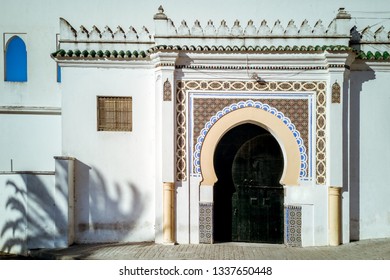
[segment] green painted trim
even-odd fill
[[[160,45],[151,48],[145,51],[128,51],[121,50],[107,51],[100,50],[96,51],[92,50],[86,50],[82,51],[78,50],[70,50],[66,51],[62,49],[50,54],[56,58],[91,58],[130,59],[140,59],[148,57],[151,54],[160,51],[178,51],[201,52],[244,52],[267,53],[276,53],[285,52],[289,53],[314,52],[322,52],[326,51],[339,52],[349,52],[354,51],[351,47],[345,46],[301,46],[240,46],[242,47],[234,46],[189,46],[185,45],[181,46],[175,45]]]
[[[377,51],[374,53],[370,51],[369,50],[366,54],[364,51],[359,51],[356,57],[356,59],[367,60],[375,60],[380,61],[384,60],[389,61],[390,59],[390,54],[386,51],[382,53],[378,51]]]

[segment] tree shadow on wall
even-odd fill
[[[140,192],[140,189],[134,184],[130,182],[121,183],[115,182],[108,183],[108,179],[104,177],[102,172],[98,168],[89,166],[77,160],[75,167],[76,172],[75,203],[75,220],[76,242],[83,243],[115,242],[126,241],[135,229],[141,226],[154,227],[146,221],[140,220],[145,208],[148,198]],[[144,239],[149,239],[145,235]]]
[[[6,252],[26,254],[28,249],[37,248],[50,248],[54,247],[55,229],[55,220],[64,222],[64,215],[55,211],[54,190],[54,175],[37,175],[26,173],[22,174],[11,174],[2,187],[2,196],[7,197],[2,206],[3,215],[3,225],[0,232],[1,241],[2,239],[0,250]]]
[[[63,227],[67,231],[68,224],[67,213],[59,208],[67,199],[67,195],[59,186],[59,179],[62,183],[68,181],[66,169],[60,163],[57,167],[57,182],[55,182],[54,175],[35,175],[31,173],[9,175],[7,179],[1,180],[2,198],[0,202],[0,213],[5,214],[1,218],[3,222],[0,222],[0,251],[21,254],[27,254],[29,249],[48,249],[66,245],[62,243],[56,243],[62,232]],[[102,173],[98,169],[90,167],[79,161],[75,162],[76,174],[74,224],[76,237],[74,242],[81,243],[96,243],[125,241],[133,232],[136,227],[144,226],[153,229],[153,225],[140,219],[145,208],[144,204],[148,202],[149,197],[143,196],[137,186],[129,182],[123,184],[115,182],[108,184]],[[145,236],[148,241],[151,237]]]

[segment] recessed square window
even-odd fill
[[[97,96],[98,124],[98,131],[132,131],[132,97],[104,96]]]

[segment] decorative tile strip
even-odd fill
[[[199,207],[199,242],[205,244],[212,244],[213,242],[213,203],[211,202],[200,202]]]
[[[296,206],[288,205],[284,207],[286,208],[285,209],[284,238],[285,244],[289,246],[300,247],[302,246],[301,227],[302,229],[302,207],[300,206]]]

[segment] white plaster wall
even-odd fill
[[[0,11],[0,33],[24,33],[28,54],[28,83],[11,83],[3,81],[4,68],[0,66],[0,106],[28,106],[61,107],[61,91],[64,86],[64,104],[63,149],[64,155],[74,156],[80,160],[76,165],[79,178],[76,188],[80,198],[76,210],[80,210],[79,224],[88,224],[87,230],[81,225],[77,234],[80,241],[101,240],[128,240],[153,239],[152,222],[141,225],[138,221],[152,221],[154,203],[143,212],[135,224],[129,216],[140,209],[131,209],[128,203],[136,197],[136,190],[142,189],[140,201],[153,201],[153,176],[144,173],[153,165],[154,149],[152,129],[147,127],[153,124],[154,118],[147,115],[148,110],[134,111],[134,131],[130,133],[97,133],[96,128],[96,94],[128,94],[126,90],[134,90],[133,99],[134,105],[146,106],[146,101],[153,102],[152,93],[153,81],[144,70],[133,75],[132,70],[116,69],[74,69],[67,74],[69,69],[63,69],[63,84],[56,83],[56,66],[49,54],[56,50],[56,35],[59,31],[59,17],[66,18],[75,28],[84,24],[89,30],[94,24],[103,29],[106,24],[114,29],[118,25],[125,27],[132,25],[138,32],[144,24],[152,34],[154,29],[153,16],[162,1],[148,0],[137,6],[133,1],[119,0],[110,1],[88,0],[81,5],[76,1],[69,0],[65,6],[61,1],[45,0],[31,1],[15,0],[3,2]],[[244,29],[249,19],[253,19],[256,25],[265,18],[271,28],[276,19],[281,19],[283,27],[293,17],[297,26],[306,18],[312,27],[320,17],[326,26],[336,14],[338,8],[344,6],[348,10],[374,11],[383,6],[383,0],[362,1],[340,0],[317,2],[302,0],[287,2],[282,0],[269,2],[266,6],[256,0],[241,1],[237,0],[197,1],[192,2],[175,0],[163,3],[167,15],[172,18],[178,28],[181,19],[186,19],[190,29],[195,20],[199,19],[203,27],[210,18],[217,27],[223,18],[230,27],[237,18]],[[384,136],[378,140],[375,133],[365,133],[360,138],[361,148],[359,183],[364,200],[359,200],[362,237],[379,236],[388,230],[388,216],[384,200],[386,196],[372,191],[372,184],[387,194],[384,178],[376,174],[387,174],[388,152],[383,148],[389,132],[385,129],[379,129],[379,125],[372,125],[369,120],[384,120],[378,113],[372,115],[372,109],[377,107],[382,116],[389,102],[384,93],[386,79],[383,74],[377,74],[380,80],[364,84],[363,106],[360,112],[362,121],[361,127],[369,131],[380,131]],[[28,115],[0,115],[0,127],[2,132],[0,138],[0,170],[10,170],[10,158],[14,159],[14,169],[43,170],[52,170],[54,166],[52,156],[61,154],[60,116]],[[116,216],[118,221],[126,220],[125,227],[118,230],[119,234],[107,236],[116,225],[105,225],[111,219],[110,215]],[[327,201],[321,201],[314,209],[315,220],[325,221]],[[306,203],[311,203],[326,193],[315,188],[312,200]],[[324,243],[325,237],[319,234],[319,244]],[[317,232],[325,229],[320,224],[315,227]],[[362,225],[379,224],[377,229]],[[189,194],[181,192],[178,197],[186,198]],[[5,41],[1,42],[0,51],[4,52]],[[0,55],[0,65],[4,65],[4,56]],[[116,164],[120,162],[126,162],[130,156],[132,163]],[[371,204],[376,204],[372,210],[365,211]],[[379,141],[379,145],[371,145],[372,140]],[[380,150],[379,159],[372,155]],[[136,235],[133,228],[142,228]],[[358,21],[361,29],[367,25]],[[185,225],[187,213],[182,218]],[[111,207],[115,209],[110,212],[105,211]],[[374,103],[373,95],[378,97]]]
[[[285,187],[286,191],[285,202],[286,205],[302,205],[303,217],[302,223],[313,223],[311,224],[302,224],[302,246],[324,246],[328,245],[328,191],[327,187],[322,185],[308,186],[301,185],[303,186],[289,186]]]
[[[351,215],[355,220],[354,224],[355,226],[354,231],[359,230],[355,238],[364,239],[386,237],[390,236],[390,206],[389,202],[390,192],[388,176],[390,168],[390,151],[389,147],[390,131],[389,119],[390,95],[388,84],[389,71],[385,72],[371,67],[372,71],[353,72],[351,86],[351,105],[356,107],[351,109],[356,113],[351,116],[352,137],[358,137],[359,141],[354,140],[352,144],[351,157],[351,203],[355,203]],[[360,121],[358,126],[353,122]],[[354,120],[357,116],[360,120]],[[355,154],[359,152],[360,155]]]
[[[7,174],[0,174],[0,230],[1,234],[0,243],[0,251],[21,254],[26,254],[28,249],[41,248],[50,248],[54,247],[54,240],[57,233],[55,225],[55,220],[60,221],[63,217],[56,214],[54,205],[56,200],[54,174],[43,175],[35,174],[21,174],[9,173]]]
[[[76,177],[75,188],[75,242],[138,241],[154,240],[154,217],[155,157],[154,72],[150,69],[80,68],[72,68],[64,67],[63,74],[67,82],[63,89],[63,155],[75,157],[75,173]],[[133,132],[97,132],[97,106],[96,101],[98,96],[132,96],[133,104]]]
[[[61,154],[61,115],[55,115],[19,114],[0,114],[0,171],[11,171],[11,158],[13,162],[13,171],[54,171],[54,161],[53,156]]]

